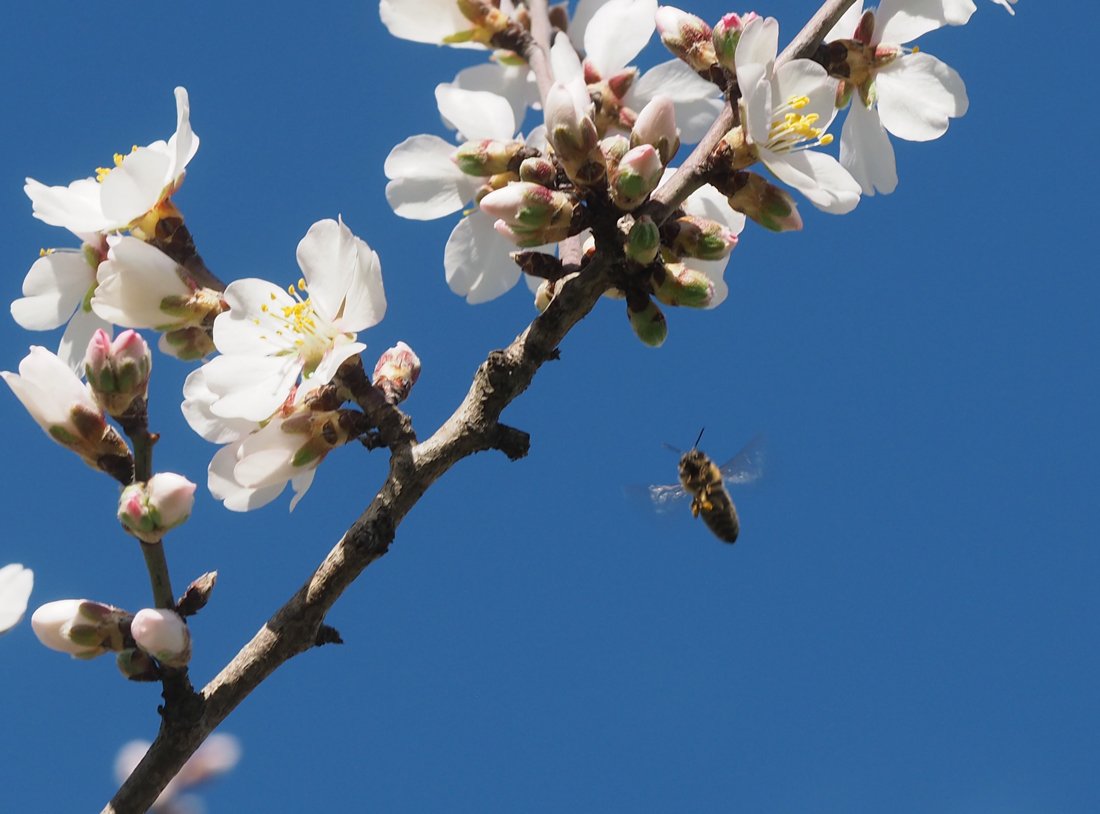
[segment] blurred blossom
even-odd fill
[[[0,568],[0,634],[5,633],[21,621],[24,615],[34,582],[33,572],[19,564],[10,564]]]
[[[150,810],[150,814],[195,814],[204,810],[198,800],[192,795],[184,795],[186,791],[232,770],[240,760],[241,750],[239,741],[235,736],[216,732],[210,735],[187,761],[176,776],[167,785]],[[147,752],[151,744],[143,740],[131,740],[119,750],[114,763],[115,781],[120,784],[127,779]]]

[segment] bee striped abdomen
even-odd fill
[[[721,541],[734,544],[739,534],[739,522],[733,502],[724,486],[721,470],[703,453],[696,448],[683,455],[680,462],[680,479],[685,490],[692,494],[691,510],[694,516],[701,516],[708,527]]]

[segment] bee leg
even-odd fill
[[[693,497],[691,504],[691,510],[693,517],[698,517],[702,504],[698,497]]]

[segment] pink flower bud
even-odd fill
[[[493,226],[498,231],[521,246],[536,246],[562,239],[568,235],[574,208],[573,200],[568,194],[549,189],[540,185],[526,182],[515,182],[492,192],[481,199],[480,208],[491,217],[499,219]]]
[[[134,400],[146,396],[152,362],[150,350],[144,339],[136,331],[128,330],[121,333],[113,342],[105,331],[101,329],[96,331],[88,345],[84,364],[87,381],[96,400],[108,414],[117,417],[123,415]]]
[[[635,147],[641,144],[648,144],[656,148],[663,164],[667,165],[675,154],[680,144],[678,131],[675,121],[675,109],[671,98],[663,95],[656,95],[639,113],[630,136],[630,146]]]
[[[75,658],[89,659],[111,650],[120,651],[124,648],[122,626],[131,619],[130,614],[112,606],[86,600],[69,599],[52,602],[39,607],[31,616],[31,627],[42,644],[51,649],[68,654]]]
[[[717,58],[721,66],[732,73],[736,72],[735,59],[735,53],[741,34],[748,23],[760,16],[753,12],[749,12],[743,15],[732,13],[724,15],[714,28],[712,34],[712,39],[715,49]]]
[[[712,30],[702,19],[671,6],[660,6],[655,17],[656,27],[663,44],[678,58],[685,62],[695,71],[706,71],[718,62],[712,38]]]
[[[404,341],[399,341],[395,346],[390,348],[382,354],[375,367],[372,381],[375,387],[381,390],[390,404],[398,404],[406,398],[420,375],[421,363],[414,351]]]
[[[183,619],[173,611],[159,608],[153,609],[146,608],[136,613],[131,624],[131,632],[134,640],[141,649],[167,667],[184,667],[189,662],[191,654],[191,644],[189,631]]]
[[[629,212],[641,205],[660,182],[663,171],[663,166],[656,149],[650,144],[642,144],[629,150],[621,159],[611,177],[611,197],[617,207]]]
[[[172,473],[157,473],[148,482],[131,484],[123,490],[118,507],[118,519],[128,531],[146,543],[158,543],[168,531],[183,523],[189,517],[193,507],[196,485],[180,475]]]

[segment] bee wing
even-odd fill
[[[631,484],[624,487],[625,494],[635,505],[662,514],[670,512],[684,500],[688,497],[688,493],[678,484],[656,485]]]
[[[759,479],[763,472],[765,461],[765,439],[763,435],[757,435],[750,440],[735,456],[719,467],[724,480],[727,484],[739,486],[752,483]]]

